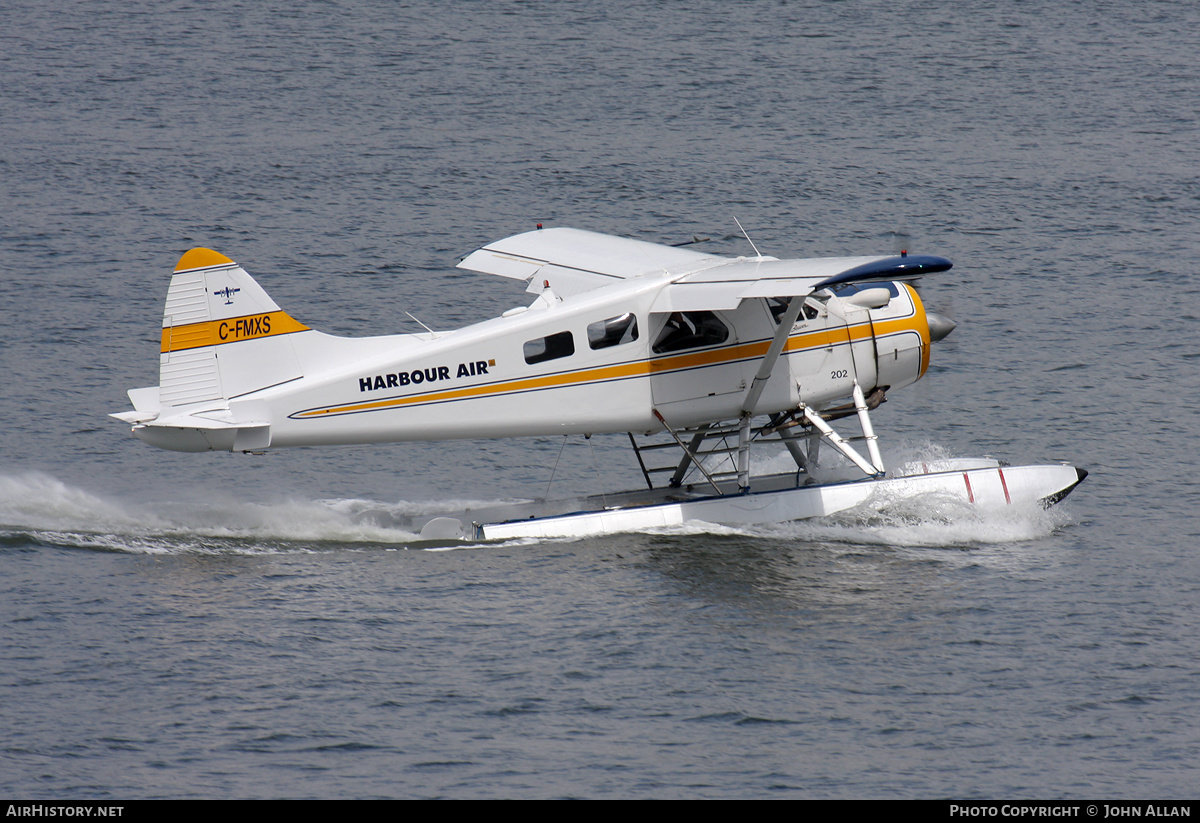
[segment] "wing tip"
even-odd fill
[[[954,264],[947,259],[931,255],[906,255],[882,258],[847,270],[821,281],[814,286],[814,290],[843,283],[862,281],[890,279],[909,279],[950,270]]]

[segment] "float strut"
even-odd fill
[[[813,411],[810,407],[804,406],[802,410],[805,416],[813,426],[820,430],[824,437],[828,441],[867,475],[873,477],[879,476],[884,473],[868,462],[835,431],[819,414]]]
[[[737,462],[738,486],[741,493],[748,493],[750,489],[749,474],[749,454],[751,435],[751,417],[747,414],[741,419],[738,431],[738,443]]]
[[[652,413],[659,421],[680,447],[702,473],[718,495],[722,494],[721,489],[714,478],[692,451],[682,440],[664,419],[657,409],[652,409]]]
[[[871,461],[877,473],[882,475],[885,471],[878,443],[878,438],[874,431],[870,420],[868,408],[861,388],[856,379],[853,388],[853,397],[860,424],[867,446]]]

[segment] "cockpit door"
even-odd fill
[[[651,314],[651,325],[655,330],[651,350],[651,386],[653,403],[673,425],[687,425],[728,417],[746,386],[735,327],[728,318],[711,310]]]

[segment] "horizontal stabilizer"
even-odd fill
[[[268,448],[270,444],[270,424],[259,421],[236,421],[228,410],[215,409],[210,411],[178,415],[146,421],[130,420],[125,416],[141,414],[137,412],[110,415],[134,424],[133,432],[140,439],[156,447],[172,451],[199,452],[212,450],[229,451],[256,451]]]
[[[136,424],[143,423],[154,420],[157,416],[157,412],[127,411],[129,412],[111,413],[109,416],[130,424]]]
[[[134,425],[151,421],[157,418],[161,410],[159,399],[159,387],[155,386],[128,390],[127,394],[135,410],[131,411],[111,414],[109,416]]]
[[[166,450],[192,453],[211,451],[262,451],[270,446],[269,427],[258,427],[218,430],[210,429],[191,429],[148,426],[135,429],[134,434],[149,445]]]

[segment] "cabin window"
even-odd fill
[[[597,350],[638,340],[638,329],[636,317],[633,313],[627,313],[619,316],[591,323],[587,328],[588,341],[591,349]]]
[[[706,311],[671,313],[652,346],[653,353],[660,354],[714,345],[722,343],[728,339],[729,333],[727,326],[712,312]]]
[[[573,355],[575,350],[572,335],[568,330],[526,342],[523,348],[524,358],[527,364],[534,364]]]

